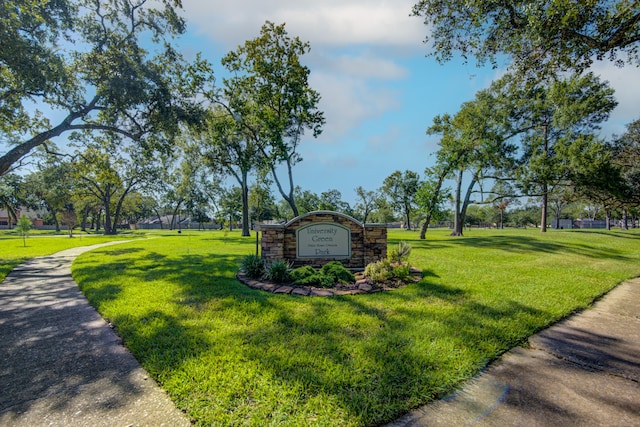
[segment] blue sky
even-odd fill
[[[396,170],[410,170],[423,174],[425,167],[432,165],[438,139],[424,134],[435,115],[446,113],[456,113],[462,103],[472,99],[477,91],[486,87],[505,70],[475,67],[475,63],[465,64],[458,60],[442,65],[427,55],[428,48],[423,41],[429,30],[419,18],[410,16],[413,0],[327,0],[319,1],[297,0],[183,0],[183,14],[187,19],[187,34],[178,40],[186,56],[191,57],[200,51],[212,63],[216,71],[222,73],[220,58],[246,40],[255,38],[266,19],[278,24],[285,22],[289,36],[297,36],[311,44],[311,52],[301,59],[311,70],[310,85],[322,95],[320,109],[325,112],[326,124],[317,140],[310,136],[303,140],[300,150],[304,160],[294,168],[294,182],[305,190],[320,193],[329,189],[338,189],[350,204],[355,200],[354,189],[359,185],[371,191],[381,186],[383,179]],[[620,69],[607,62],[594,65],[593,70],[611,83],[620,104],[603,130],[604,135],[624,132],[624,124],[639,117],[638,101],[640,97],[640,68],[631,66]]]

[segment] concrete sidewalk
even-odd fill
[[[527,347],[518,347],[508,352],[455,395],[420,408],[392,423],[388,427],[458,426],[640,426],[640,279],[634,279],[619,285],[591,308],[569,318],[531,337]]]
[[[147,374],[122,344],[120,339],[89,304],[71,277],[70,268],[73,259],[81,253],[104,245],[95,245],[71,249],[49,256],[34,259],[14,269],[0,285],[0,426],[188,426],[190,422],[172,403],[168,397]]]

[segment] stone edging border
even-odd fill
[[[248,277],[243,273],[239,273],[235,276],[240,282],[253,289],[260,290],[277,294],[288,294],[302,296],[321,296],[325,297],[332,296],[346,295],[367,294],[398,289],[406,285],[395,287],[385,285],[381,286],[374,286],[366,279],[357,280],[354,284],[344,285],[338,285],[332,289],[286,284],[279,284],[271,282],[252,279]]]

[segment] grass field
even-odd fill
[[[23,242],[23,238],[14,231],[4,231],[0,233],[0,281],[4,280],[7,274],[16,266],[34,257],[50,255],[56,252],[75,247],[91,245],[116,240],[125,240],[135,237],[131,234],[113,236],[91,235],[85,233],[81,234],[74,234],[74,238],[69,238],[68,234],[55,234],[52,232],[41,232],[31,231],[28,237]]]
[[[412,231],[390,231],[389,244],[404,240],[413,246],[410,262],[424,271],[423,281],[391,292],[326,298],[279,295],[249,289],[234,279],[241,257],[255,252],[255,238],[241,238],[238,233],[189,231],[179,235],[158,233],[155,238],[104,248],[80,256],[73,265],[73,275],[93,305],[115,326],[134,355],[197,425],[362,426],[389,422],[409,410],[453,391],[461,382],[477,374],[486,364],[540,329],[585,306],[626,278],[640,275],[640,232],[552,231],[544,235],[535,230],[468,230],[465,238],[449,238],[445,231],[431,230],[423,242]]]

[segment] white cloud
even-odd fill
[[[394,79],[406,78],[409,74],[408,70],[385,58],[377,57],[370,54],[364,54],[356,56],[341,55],[334,59],[327,59],[327,66],[333,68],[336,72],[350,76],[361,78]]]
[[[256,36],[265,20],[270,20],[278,24],[286,22],[288,32],[297,36],[313,45],[327,45],[340,46],[372,43],[388,46],[401,46],[412,45],[419,49],[426,33],[426,28],[420,19],[409,16],[413,0],[381,0],[374,2],[366,0],[326,0],[322,1],[302,0],[238,0],[231,2],[227,0],[183,0],[184,14],[192,25],[197,26],[200,32],[208,35],[226,48],[233,48],[246,40]]]
[[[325,142],[333,142],[338,138],[343,137],[351,130],[360,126],[364,121],[378,117],[387,111],[399,108],[398,94],[388,89],[378,86],[374,87],[361,79],[343,75],[324,73],[311,73],[311,86],[319,92],[322,97],[320,107],[325,113],[327,123],[324,128],[320,141]]]
[[[611,115],[610,120],[613,121],[628,123],[640,117],[640,107],[638,101],[640,98],[640,68],[632,65],[626,65],[623,67],[619,67],[609,61],[595,62],[591,68],[594,73],[600,76],[602,80],[606,80],[615,91],[615,97],[619,104]]]

